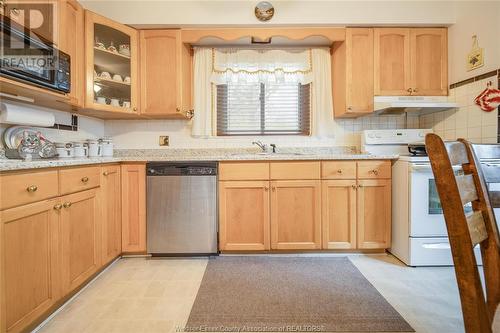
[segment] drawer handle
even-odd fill
[[[60,210],[62,208],[62,204],[57,204],[53,206],[54,210]]]
[[[110,172],[107,171],[103,172],[104,177],[105,176],[108,176],[110,174],[108,173]]]
[[[374,169],[372,170],[370,170],[369,173],[373,173],[374,175],[378,175],[378,170]]]
[[[72,203],[70,202],[65,202],[63,205],[64,208],[68,208],[71,207]]]
[[[31,193],[36,192],[38,188],[37,187],[36,185],[30,185],[32,186],[28,186],[26,190]]]
[[[359,188],[362,188],[363,186],[364,185],[360,184],[356,186]]]
[[[337,172],[338,174],[342,174],[343,170],[342,172],[342,169],[338,169]]]
[[[269,190],[269,189],[266,185],[264,188],[266,192]]]
[[[358,187],[355,185],[351,185],[352,189],[356,189]]]
[[[80,180],[84,183],[86,183],[90,180],[89,179],[88,177],[84,177]]]

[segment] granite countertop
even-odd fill
[[[289,160],[350,160],[397,159],[399,155],[381,155],[359,154],[351,147],[327,147],[325,148],[282,148],[276,153],[271,153],[263,154],[254,149],[156,149],[145,149],[115,150],[115,155],[114,157],[41,160],[25,161],[0,158],[0,171],[7,171],[72,166],[122,162],[174,161],[239,161],[266,160],[270,161]]]

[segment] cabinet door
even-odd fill
[[[410,29],[404,28],[376,28],[374,31],[374,81],[375,95],[408,95],[410,87]]]
[[[416,28],[411,30],[410,48],[411,70],[411,86],[413,90],[412,95],[447,95],[448,91],[447,66],[448,68],[447,55],[447,32],[446,28]]]
[[[141,65],[141,113],[150,116],[174,116],[183,117],[181,111],[182,107],[182,49],[181,34],[180,30],[141,30],[140,35]]]
[[[79,286],[95,273],[100,266],[100,220],[100,212],[99,202],[96,189],[93,189],[64,196],[60,198],[62,205],[61,211],[62,271],[62,282],[64,293],[67,294]]]
[[[0,332],[13,331],[19,332],[53,305],[57,300],[60,294],[58,247],[59,217],[54,207],[58,200],[46,200],[0,212],[0,229],[1,261],[2,265],[0,270],[2,285],[0,289],[2,302],[2,316]]]
[[[122,251],[130,253],[145,253],[146,249],[146,187],[145,164],[125,164],[121,166],[122,206]]]
[[[69,95],[71,104],[77,106],[83,106],[84,100],[83,96],[84,68],[84,11],[81,5],[75,0],[64,0],[59,2],[59,48],[64,52],[70,55],[71,59],[71,89]]]
[[[4,15],[17,24],[21,25],[30,30],[44,41],[48,41],[57,46],[58,44],[58,26],[57,24],[58,14],[57,10],[58,0],[4,0],[0,9],[0,14]]]
[[[321,184],[319,180],[294,180],[292,181],[272,181],[271,184],[272,191],[271,196],[271,249],[321,249]]]
[[[373,74],[374,69],[372,56],[374,51],[373,44],[373,29],[369,28],[350,28],[346,30],[346,71],[347,75],[346,82],[346,101],[347,113],[353,113],[360,114],[373,112],[374,81]]]
[[[356,249],[356,179],[351,180],[331,180],[322,182],[322,221],[323,249]]]
[[[121,252],[121,179],[120,166],[117,165],[102,166],[101,183],[102,220],[102,261],[104,265],[116,258]]]
[[[138,115],[139,95],[138,58],[138,31],[132,28],[86,10],[85,15],[85,42],[86,62],[85,66],[86,76],[86,94],[85,107],[93,110],[104,111],[101,115],[105,117],[104,113],[108,111],[108,117],[129,117]]]
[[[270,233],[269,218],[269,181],[221,181],[219,184],[219,224],[220,250],[269,250],[270,246],[269,233]]]
[[[385,249],[390,247],[391,243],[391,180],[358,180],[357,202],[358,234],[358,248],[363,249]]]

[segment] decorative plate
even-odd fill
[[[255,15],[258,20],[263,21],[269,21],[274,15],[275,11],[273,6],[270,2],[264,1],[262,1],[257,4],[255,8]]]

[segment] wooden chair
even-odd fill
[[[479,162],[470,143],[462,139],[458,141],[444,143],[439,136],[429,133],[426,137],[426,149],[430,159],[447,227],[455,268],[456,275],[460,296],[465,328],[467,333],[486,333],[493,332],[493,323],[500,299],[500,248],[499,234],[493,211],[488,196],[484,179]],[[473,248],[476,244],[480,244],[486,290],[486,298],[483,290]],[[463,174],[456,175],[452,166],[462,166]],[[472,212],[466,213],[463,206],[468,203],[472,203]]]

